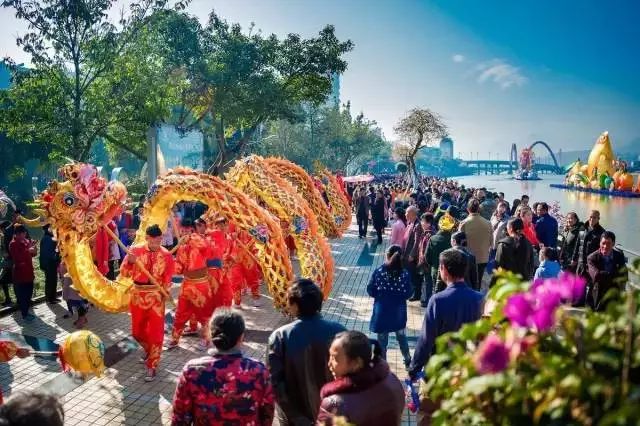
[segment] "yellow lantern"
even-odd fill
[[[62,366],[65,371],[72,370],[84,374],[88,374],[92,373],[101,376],[105,369],[104,360],[105,347],[101,339],[95,334],[87,330],[81,330],[70,334],[60,345],[59,352],[59,356]]]

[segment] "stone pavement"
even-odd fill
[[[186,361],[204,355],[196,349],[197,337],[184,337],[179,348],[163,353],[158,376],[152,384],[144,382],[144,367],[138,363],[139,354],[137,346],[129,337],[130,325],[128,314],[109,314],[93,309],[88,314],[89,328],[101,337],[107,349],[105,358],[108,368],[105,376],[84,381],[61,372],[57,360],[38,357],[12,360],[8,363],[0,363],[0,383],[5,397],[18,390],[41,388],[59,394],[64,402],[66,425],[158,425],[170,423],[171,403],[177,380]],[[363,240],[357,238],[357,228],[352,226],[342,239],[330,241],[335,261],[335,281],[330,298],[324,304],[323,311],[326,318],[340,322],[348,328],[369,334],[368,326],[373,301],[366,295],[366,285],[373,270],[382,263],[387,243],[387,236],[380,247],[374,243],[375,237]],[[40,350],[55,350],[54,342],[58,342],[75,330],[70,319],[62,318],[67,309],[62,305],[40,304],[34,309],[38,319],[30,324],[23,322],[17,313],[0,319],[0,330],[18,340],[24,338],[28,344]],[[258,308],[242,305],[247,327],[244,351],[246,355],[263,360],[268,337],[272,330],[286,323],[286,319],[273,309],[270,298],[263,289],[262,305]],[[416,303],[409,303],[407,331],[412,350],[420,329],[424,309]],[[394,336],[390,336],[388,358],[391,367],[402,381],[406,376],[400,352]],[[406,413],[404,424],[414,424],[414,416]]]

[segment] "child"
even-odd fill
[[[70,276],[67,272],[66,266],[64,262],[61,262],[58,270],[62,283],[62,298],[66,301],[69,312],[62,317],[69,318],[73,316],[75,308],[79,317],[73,323],[76,328],[82,328],[87,325],[88,321],[86,317],[87,309],[86,302],[72,286],[72,280]]]
[[[540,263],[534,275],[534,279],[539,279],[556,278],[559,274],[561,270],[560,264],[558,260],[558,254],[555,248],[549,247],[543,247],[540,251],[539,257]]]

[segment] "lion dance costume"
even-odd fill
[[[130,307],[132,326],[132,335],[145,351],[145,363],[147,368],[155,370],[160,360],[164,336],[165,301],[163,295],[155,285],[151,284],[148,278],[136,263],[132,263],[127,254],[120,269],[121,275],[133,278],[134,285],[131,291]],[[161,247],[153,252],[146,244],[132,247],[130,251],[153,277],[157,283],[168,290],[171,285],[171,280],[175,270],[175,265],[173,257],[165,248]]]
[[[204,341],[208,346],[211,338],[208,332],[208,324],[213,312],[213,303],[214,291],[210,282],[207,269],[207,261],[211,256],[212,248],[207,238],[193,231],[178,248],[176,258],[176,272],[184,276],[180,295],[178,300],[172,332],[172,344],[177,344],[188,320],[193,320],[191,329],[196,329],[195,323],[199,323],[202,328]]]

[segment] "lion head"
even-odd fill
[[[71,163],[62,167],[59,171],[62,181],[53,181],[41,195],[38,200],[50,224],[58,231],[75,231],[87,237],[93,235],[99,227],[113,219],[116,215],[120,214],[127,196],[126,188],[120,182],[108,182],[100,176],[96,167],[90,164],[78,163]]]

